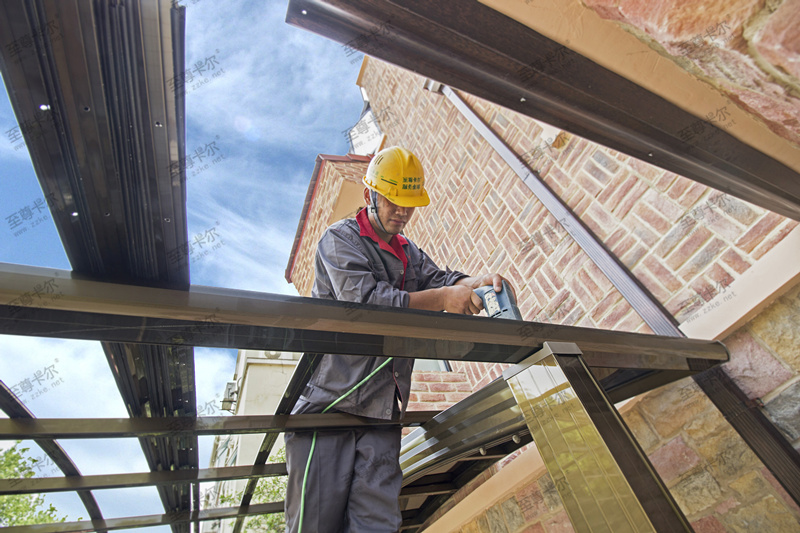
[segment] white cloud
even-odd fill
[[[195,384],[198,412],[198,416],[224,416],[230,413],[221,411],[221,400],[224,394],[225,386],[227,382],[232,380],[235,371],[236,351],[207,348],[195,348],[195,372],[196,380]]]
[[[199,191],[193,194],[190,213],[190,236],[214,227],[221,240],[217,249],[212,249],[204,256],[199,249],[190,257],[192,283],[213,285],[238,289],[293,294],[293,289],[283,280],[283,272],[286,266],[300,212],[300,208],[286,211],[286,205],[302,206],[304,192],[279,185],[273,188],[268,181],[246,178],[232,185],[225,186],[225,178],[236,173],[236,162],[223,173],[210,178],[208,182],[199,185]],[[233,200],[241,196],[241,201],[230,202],[213,191],[228,190]]]
[[[6,133],[0,141],[0,160],[7,162],[10,160],[17,160],[21,162],[30,161],[30,155],[27,147],[22,139],[12,143]],[[9,124],[7,123],[0,126],[0,131],[5,133],[17,126],[14,124]]]
[[[291,149],[302,146],[345,148],[343,136],[331,137],[331,127],[335,124],[339,131],[354,122],[360,106],[360,96],[354,83],[359,64],[352,64],[342,45],[284,23],[286,4],[276,2],[264,3],[219,3],[203,2],[187,8],[187,67],[214,55],[224,73],[203,86],[187,92],[187,106],[199,111],[194,117],[200,129],[215,134],[220,125],[237,123],[249,126],[261,141],[260,145],[274,148]],[[354,108],[346,109],[348,103]]]
[[[9,387],[19,387],[20,398],[37,418],[91,417],[95,418],[110,417],[126,417],[127,414],[102,349],[98,342],[13,336],[0,336],[4,354],[0,361],[0,375]]]
[[[190,262],[193,283],[293,295],[297,292],[283,277],[317,153],[346,153],[347,143],[341,132],[356,121],[363,102],[355,82],[359,67],[339,44],[284,23],[285,4],[244,2],[220,4],[200,2],[187,5],[187,69],[213,55],[222,74],[196,89],[187,82],[187,159],[196,149],[214,143],[223,158],[187,170],[189,237],[216,226],[225,244],[207,254],[193,253]]]
[[[6,385],[20,393],[19,397],[36,418],[115,418],[128,416],[100,344],[96,342],[16,336],[0,336],[3,356],[0,360],[0,375]],[[138,472],[149,470],[137,439],[75,439],[58,442],[84,475]],[[74,493],[48,495],[47,501],[56,505],[61,515],[69,515],[69,521],[88,516],[83,505]],[[63,474],[33,441],[23,441],[23,446],[29,448],[28,455],[40,461],[35,469],[36,477],[59,477]],[[116,499],[105,491],[95,491],[95,495],[106,517],[127,515],[129,507],[124,501]],[[155,491],[151,487],[152,496],[130,501],[132,508],[145,507],[148,515],[163,512]]]

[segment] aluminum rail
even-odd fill
[[[184,48],[185,8],[166,0],[93,1],[79,0],[5,0],[0,3],[0,68],[8,95],[48,209],[72,268],[82,275],[128,283],[139,283],[183,289],[190,285],[185,183]],[[133,416],[147,416],[151,413],[197,414],[192,348],[104,343],[103,348],[126,409]],[[197,442],[191,438],[176,443],[147,439],[139,442],[151,469],[198,467]],[[197,491],[198,486],[158,488],[165,510],[191,510],[191,490]],[[181,525],[174,533],[191,531]]]
[[[613,284],[631,306],[654,332],[664,335],[682,336],[676,320],[666,311],[662,305],[580,219],[565,202],[550,189],[538,173],[529,168],[460,96],[448,86],[441,86],[441,92],[492,147],[511,169],[523,182],[550,213]]]
[[[284,502],[273,502],[252,505],[245,509],[235,507],[188,511],[176,511],[164,514],[119,518],[33,525],[3,527],[3,533],[83,533],[96,530],[115,530],[163,526],[188,525],[193,522],[218,520],[283,512],[284,508]]]
[[[363,52],[578,135],[728,193],[782,215],[800,221],[800,178],[797,170],[757,150],[721,128],[571,50],[477,0],[434,2],[427,0],[290,0],[285,21]],[[688,142],[680,136],[686,127],[696,127],[708,135]]]
[[[367,418],[343,413],[288,415],[261,415],[206,417],[170,417],[71,419],[0,419],[0,440],[35,439],[98,439],[144,437],[206,436],[211,435],[281,433],[285,431],[321,431],[383,426],[418,426],[430,420],[439,411],[408,411],[400,421]]]
[[[280,328],[287,337],[279,339],[265,330],[261,332],[270,343],[262,349],[275,349],[300,332],[313,332],[334,347],[327,353],[360,353],[353,342],[366,341],[381,349],[371,355],[513,363],[519,362],[547,341],[573,342],[577,337],[585,351],[659,357],[728,361],[727,349],[720,342],[509,320],[489,320],[479,317],[368,305],[357,305],[341,302],[237,290],[195,286],[186,291],[118,284],[79,279],[67,271],[0,264],[0,317],[0,332],[8,334],[26,334],[23,325],[36,323],[38,315],[56,310],[133,317],[139,319],[135,332],[145,334],[149,318],[190,321],[197,327],[217,328],[224,337],[226,325],[243,325],[255,328]],[[164,338],[162,343],[174,345],[196,344],[189,326],[186,338]],[[72,324],[73,338],[93,339],[92,331],[82,332]],[[34,295],[34,288],[48,283],[54,292]]]
[[[280,476],[287,475],[286,463],[276,463],[256,466],[252,465],[198,469],[166,470],[134,473],[89,475],[71,475],[63,477],[6,479],[0,480],[0,495],[25,494],[110,489],[179,484],[184,483],[223,481],[230,480]]]

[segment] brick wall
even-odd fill
[[[649,329],[594,264],[483,139],[443,96],[422,90],[421,77],[370,58],[362,79],[374,107],[391,110],[383,127],[389,142],[407,147],[419,157],[426,169],[432,205],[418,210],[406,233],[441,265],[471,273],[500,272],[515,284],[520,309],[527,320],[648,333]],[[531,119],[469,95],[462,95],[486,122],[554,190],[680,322],[728,287],[788,234],[797,223],[671,173],[564,132],[545,144],[545,127]],[[800,513],[705,396],[687,379],[644,395],[624,415],[697,531],[745,531],[747,520],[755,520],[763,530],[783,531],[788,522],[796,529]],[[726,340],[733,354],[725,370],[753,396],[766,399],[768,411],[797,446],[800,433],[800,416],[789,408],[800,396],[800,360],[797,355],[798,302],[791,295],[783,298]],[[486,511],[463,531],[497,531],[568,531],[561,506],[552,496],[532,505],[549,481],[546,475],[528,487],[520,487],[511,502],[488,502]],[[503,366],[453,362],[453,369],[466,375],[477,389],[500,375]],[[674,467],[682,457],[689,457],[691,466]],[[522,523],[514,507],[522,510]]]
[[[462,372],[434,371],[413,371],[412,376],[411,390],[408,407],[408,411],[442,411],[454,405],[471,394],[474,390],[468,376]],[[412,432],[416,428],[403,428],[403,436]]]
[[[470,395],[473,391],[473,387],[465,373],[461,372],[428,371],[422,372],[415,371],[412,375],[412,386],[408,409],[417,411],[430,410],[445,410]]]
[[[296,256],[291,275],[292,282],[301,296],[310,296],[314,278],[314,260],[317,244],[323,233],[329,224],[329,219],[334,209],[341,188],[344,181],[359,182],[365,174],[368,163],[355,161],[346,161],[324,160],[319,172],[315,195],[306,215],[306,222],[301,241],[296,251]]]

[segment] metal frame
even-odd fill
[[[0,2],[0,68],[18,124],[37,124],[36,128],[20,128],[52,217],[75,274],[133,284],[151,284],[182,289],[189,287],[188,251],[180,246],[187,242],[185,171],[184,93],[171,85],[184,74],[184,10],[167,1],[89,2],[82,0],[11,0]],[[102,345],[127,410],[134,418],[160,412],[196,415],[192,348],[106,343]],[[179,441],[139,440],[150,468],[198,468],[196,437]],[[198,485],[157,488],[165,510],[199,510],[199,502],[191,498]],[[6,44],[32,39],[30,52],[16,56]],[[55,460],[66,474],[75,475],[78,470],[63,460]],[[101,518],[96,504],[85,502],[90,517]],[[189,532],[189,527],[175,526],[174,533]]]
[[[235,507],[187,511],[178,511],[157,515],[148,515],[144,516],[57,523],[37,525],[15,526],[3,528],[4,533],[83,533],[87,531],[106,531],[161,526],[176,526],[194,524],[198,522],[259,515],[283,512],[283,502],[269,502],[271,503],[255,504],[243,509]]]
[[[32,413],[13,393],[4,383],[0,380],[0,407],[9,417],[8,422],[24,423],[35,419]],[[34,438],[34,442],[51,458],[56,466],[67,476],[80,476],[80,471],[61,446],[52,439]],[[87,511],[91,520],[102,519],[102,514],[95,498],[88,490],[77,490],[77,494]]]
[[[670,370],[674,379],[691,376],[744,440],[796,502],[800,505],[800,455],[758,407],[753,404],[733,380],[719,367],[702,374],[692,375],[697,371],[704,370],[702,361],[685,361],[686,369],[671,362],[649,357],[645,365],[641,358],[630,358],[617,353],[612,356],[596,354],[584,354],[584,360],[595,366],[636,369],[618,373],[605,381],[607,394],[616,401],[620,399],[618,393],[610,386],[616,380],[629,383],[637,378],[638,393],[643,393],[662,382],[665,373],[655,374],[652,369]],[[655,333],[668,336],[685,337],[674,318],[636,277],[601,241],[546,184],[537,173],[529,168],[457,93],[449,87],[430,82],[425,86],[432,90],[437,87],[529,188],[619,291],[631,306]],[[694,372],[679,372],[690,369]]]
[[[162,406],[185,416],[142,425],[161,435],[140,438],[149,463],[175,467],[180,482],[162,482],[158,474],[134,482],[158,485],[165,507],[175,512],[147,517],[104,520],[87,505],[92,522],[25,527],[27,531],[103,530],[169,524],[177,531],[188,531],[185,524],[224,517],[236,517],[239,531],[244,516],[280,510],[280,503],[250,505],[251,496],[278,431],[266,434],[254,465],[227,474],[250,478],[239,508],[200,511],[196,436],[202,424],[181,421],[195,416],[192,345],[307,351],[276,414],[287,415],[319,358],[317,352],[387,355],[516,363],[549,341],[587,340],[580,345],[601,368],[617,359],[630,368],[656,360],[660,366],[645,376],[619,373],[602,385],[616,399],[726,361],[724,346],[707,342],[530,323],[492,323],[478,318],[396,310],[255,293],[189,287],[187,253],[176,265],[168,255],[186,241],[184,168],[173,181],[172,166],[179,165],[185,150],[182,92],[167,92],[167,80],[183,72],[183,9],[170,9],[168,2],[87,3],[75,0],[55,4],[38,0],[9,0],[0,6],[0,30],[13,37],[34,33],[37,54],[14,65],[0,49],[0,65],[19,121],[31,118],[42,101],[52,102],[53,120],[38,138],[25,135],[45,195],[53,199],[52,213],[75,273],[4,266],[0,271],[0,330],[4,333],[102,340],[120,390],[133,416],[143,415],[143,398],[131,383],[138,371],[147,373],[145,398],[167,398]],[[686,156],[675,156],[686,147],[671,134],[695,118],[654,101],[666,122],[660,131],[636,118],[636,109],[620,111],[612,101],[579,101],[575,111],[560,98],[564,82],[580,82],[573,70],[564,80],[550,72],[539,72],[541,91],[501,77],[551,52],[563,53],[613,88],[625,87],[637,95],[622,104],[654,103],[652,98],[477,2],[465,1],[455,8],[447,3],[357,1],[290,2],[290,16],[300,17],[298,6],[314,6],[308,19],[315,27],[345,43],[390,15],[400,41],[383,43],[395,63],[408,65],[418,61],[430,73],[441,73],[475,88],[472,92],[520,109],[519,94],[527,94],[533,107],[552,123],[577,126],[569,130],[605,136],[641,155],[653,149],[654,161],[684,169],[684,175],[741,188],[740,180],[754,179],[758,201],[776,211],[798,212],[796,174],[719,131],[719,145],[698,147]],[[436,504],[524,438],[515,432],[516,440],[506,434],[456,458],[464,467],[453,474],[413,479],[403,495],[407,500],[426,496]],[[52,440],[39,439],[69,477],[51,486],[91,486]],[[51,18],[78,24],[79,30],[65,36],[63,49],[56,46],[38,29]],[[177,386],[184,400],[172,405],[169,392],[176,388],[159,362],[176,361],[186,367]],[[59,282],[57,297],[20,304],[33,289],[50,280]],[[25,406],[6,389],[4,410],[21,413]],[[82,154],[89,145],[102,147],[94,159],[104,164],[85,166]],[[40,428],[59,421],[15,421],[8,426]],[[92,94],[93,100],[79,110],[75,94]],[[765,171],[775,183],[764,183],[751,170]],[[67,57],[86,57],[86,65],[71,65]],[[722,158],[724,149],[735,149],[731,163]],[[99,109],[94,121],[83,118],[93,108]],[[81,277],[118,281],[114,284],[89,281]],[[177,434],[190,436],[179,443],[170,439]],[[625,117],[621,126],[613,121],[617,114]],[[508,31],[493,31],[496,23]]]
[[[652,371],[666,380],[727,360],[727,349],[717,342],[523,322],[418,311],[222,289],[192,288],[188,291],[129,286],[81,279],[67,272],[6,265],[0,268],[0,301],[13,302],[30,287],[54,278],[58,297],[47,301],[47,308],[35,299],[24,305],[0,305],[0,321],[10,333],[40,334],[48,330],[61,337],[69,327],[74,338],[109,338],[100,331],[105,322],[130,339],[132,331],[140,341],[182,347],[208,340],[213,345],[239,346],[260,338],[264,349],[300,348],[295,339],[307,339],[312,346],[325,348],[328,353],[360,353],[518,363],[544,346],[544,342],[580,338],[602,365],[618,357],[631,367],[654,361],[667,370]],[[63,420],[0,421],[0,439],[25,436],[72,438],[139,436],[143,438],[235,432],[267,433],[253,466],[229,474],[250,479],[237,512],[227,509],[98,522],[96,528],[134,527],[138,525],[179,524],[221,515],[237,517],[237,525],[255,509],[273,509],[251,504],[252,493],[279,431],[287,427],[319,428],[324,425],[369,424],[373,422],[340,415],[315,415],[287,416],[320,357],[309,353],[302,358],[275,416],[141,419],[87,421]],[[440,468],[444,464],[460,464],[451,476],[428,479],[421,470],[408,476],[403,501],[422,498],[429,503],[425,511],[409,514],[403,529],[414,529],[436,506],[498,458],[530,439],[513,416],[507,423],[492,418],[483,437],[435,440],[467,446],[445,457],[428,443],[422,443],[420,464]],[[74,480],[40,485],[53,488],[110,486],[119,483],[152,484],[161,487],[180,486],[170,482],[176,480],[197,484],[202,477],[190,474],[179,474],[174,478],[106,478],[102,483],[76,476]],[[494,388],[490,387],[454,409],[446,418],[473,431],[476,427],[464,418],[472,410],[485,416],[514,414],[502,406],[489,408],[482,395],[491,395]],[[430,417],[430,413],[409,413],[406,422],[418,423]],[[239,327],[248,328],[248,335],[231,335]],[[615,383],[619,391],[638,384]],[[86,524],[70,524],[62,527],[80,529]]]
[[[632,434],[584,362],[578,345],[571,343],[545,343],[544,348],[519,365],[506,370],[503,376],[513,392],[575,530],[579,533],[606,530],[617,533],[651,531],[661,532],[694,531]]]
[[[137,473],[93,475],[40,478],[8,479],[0,480],[0,495],[44,493],[124,488],[147,486],[168,485],[195,482],[208,482],[263,477],[281,476],[287,474],[286,466],[283,462],[256,466],[251,465],[202,469],[190,469],[171,471],[156,471]]]
[[[296,351],[311,351],[294,340],[304,334],[323,342],[329,353],[517,363],[542,346],[543,341],[570,342],[578,335],[586,351],[682,359],[691,358],[727,361],[727,351],[720,342],[511,320],[487,321],[479,317],[368,305],[354,305],[343,302],[210,287],[193,287],[187,291],[118,284],[81,279],[67,271],[0,264],[0,303],[0,330],[20,334],[44,335],[49,329],[53,336],[95,340],[109,335],[97,333],[107,319],[114,323],[120,317],[134,318],[132,329],[124,332],[125,338],[141,337],[140,342],[177,346],[202,346],[201,341],[216,336],[215,346],[242,348],[241,337],[228,338],[229,326],[248,326],[250,335],[260,338],[264,350],[283,350],[289,344]],[[56,280],[57,299],[48,295],[22,303],[19,296],[50,280]],[[84,313],[95,321],[95,327],[72,321]],[[171,328],[157,337],[162,321],[169,321]]]
[[[407,427],[419,426],[432,418],[439,411],[409,411],[399,420],[372,419],[341,413],[289,415],[262,415],[240,416],[135,418],[51,419],[0,419],[0,440],[33,439],[97,439],[193,435],[198,436],[240,434],[282,433],[286,431],[324,431],[370,427],[401,425]]]
[[[794,219],[800,220],[800,178],[798,171],[757,150],[714,125],[503,14],[475,0],[432,2],[425,0],[289,0],[287,22],[412,71],[581,136]],[[691,144],[680,137],[680,130],[695,125],[713,133]]]

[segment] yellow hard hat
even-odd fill
[[[424,187],[425,180],[422,165],[415,155],[406,149],[399,147],[391,147],[380,151],[373,158],[362,181],[367,188],[380,194],[393,203],[402,207],[419,207],[428,205],[431,201]]]

